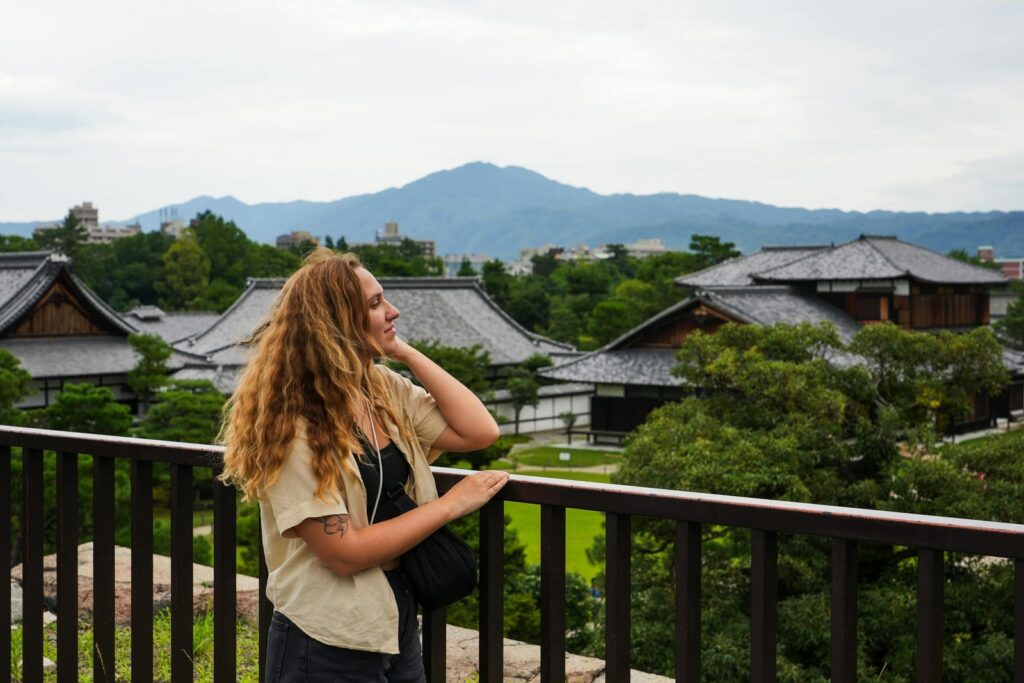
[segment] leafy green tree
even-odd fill
[[[159,394],[156,402],[145,415],[137,431],[138,437],[203,444],[214,444],[218,432],[225,396],[206,380],[171,380],[167,389]]]
[[[297,270],[302,261],[297,256],[288,251],[281,250],[271,245],[250,242],[248,248],[245,272],[246,277],[271,278],[282,278],[287,277]],[[244,282],[229,282],[241,292],[245,284]]]
[[[202,310],[208,310],[222,312],[238,299],[244,290],[221,279],[215,279],[206,286],[193,302],[191,308]]]
[[[126,373],[126,383],[139,398],[141,403],[141,411],[144,415],[148,410],[151,399],[155,391],[167,384],[167,361],[173,352],[171,348],[160,336],[153,334],[131,334],[128,339],[138,359],[134,368]]]
[[[122,436],[127,435],[131,422],[130,409],[125,405],[117,403],[111,390],[106,387],[97,387],[87,383],[75,384],[64,384],[63,389],[45,411],[46,424],[49,428],[58,430]]]
[[[726,260],[740,255],[733,242],[722,242],[720,237],[692,234],[689,247],[696,261],[697,270],[712,266]]]
[[[31,376],[21,366],[18,358],[5,349],[0,349],[0,424],[11,425],[20,425],[24,423],[25,417],[24,412],[16,407],[18,403],[32,393],[31,388]]]
[[[140,233],[116,240],[109,244],[87,244],[80,248],[74,264],[76,274],[103,299],[117,310],[126,310],[137,304],[156,304],[158,299],[155,284],[163,278],[164,263],[163,256],[174,240],[165,234],[156,232]]]
[[[499,307],[506,308],[509,300],[509,290],[514,279],[505,269],[504,263],[498,259],[494,259],[483,264],[482,269],[482,279],[484,288],[488,295]]]
[[[40,249],[40,245],[33,239],[17,235],[0,235],[0,252],[13,252],[34,251]]]
[[[334,250],[335,248],[335,244],[333,238],[329,235],[325,235],[324,242],[323,244],[326,248]]]
[[[537,254],[531,257],[532,269],[533,274],[542,277],[549,277],[555,270],[558,267],[559,263],[554,253],[550,251],[544,254]]]
[[[477,274],[468,258],[464,257],[461,261],[460,266],[457,272],[457,277],[472,277],[477,275]]]
[[[884,326],[866,326],[847,349],[829,325],[725,326],[713,335],[694,333],[681,344],[677,373],[696,394],[655,410],[629,440],[615,483],[933,514],[986,516],[1002,505],[995,518],[1024,514],[1016,496],[1024,496],[1024,481],[1019,458],[984,457],[985,451],[929,453],[933,430],[915,427],[934,423],[934,400],[954,413],[964,408],[963,395],[999,386],[999,348],[985,334],[945,338]],[[801,681],[828,680],[829,545],[819,539],[785,535],[779,539],[779,680]],[[708,525],[704,530],[703,669],[708,681],[748,681],[750,533]],[[872,546],[863,548],[859,565],[861,636],[858,655],[862,675],[873,680],[883,673],[892,680],[910,680],[913,664],[914,626],[905,606],[914,604],[914,550]],[[1011,625],[987,596],[1011,594],[1010,572],[956,560],[950,563],[956,589],[946,599],[949,641],[979,643],[982,650],[954,647],[946,657],[946,680],[971,681],[982,663],[997,681],[1012,661]],[[674,593],[671,522],[636,520],[633,561],[633,639],[644,645],[633,652],[634,667],[671,675],[674,629],[671,609]],[[832,362],[855,348],[865,354],[860,365]],[[911,456],[901,457],[900,442],[911,438]]]
[[[200,295],[207,287],[211,270],[211,261],[204,251],[196,241],[184,236],[168,248],[163,257],[164,267],[164,276],[162,280],[155,283],[155,289],[161,297],[159,305],[170,310],[187,310],[195,303]]]
[[[1011,285],[1012,290],[1017,294],[1017,298],[1008,305],[1005,316],[993,324],[997,332],[1010,344],[1018,349],[1024,349],[1024,281],[1014,281]]]
[[[196,243],[206,255],[210,264],[209,273],[213,273],[218,278],[238,287],[244,287],[246,277],[250,275],[248,257],[251,242],[243,231],[232,221],[225,221],[222,217],[207,211],[198,215],[190,230]]]
[[[356,246],[351,249],[359,258],[362,263],[377,276],[401,276],[436,277],[444,274],[444,264],[442,259],[436,257],[430,258],[425,257],[421,246],[414,241],[406,238],[398,245],[386,244],[365,244]]]
[[[947,252],[947,256],[968,264],[986,268],[998,271],[1000,270],[1000,265],[994,261],[984,260],[976,255],[972,255],[963,249],[954,249]]]
[[[508,291],[505,308],[506,312],[527,329],[533,331],[541,329],[548,323],[550,300],[549,296],[537,278],[518,278],[511,281]]]
[[[507,376],[504,382],[505,388],[509,393],[514,413],[515,434],[519,435],[519,422],[522,409],[527,406],[536,407],[539,403],[539,385],[533,374],[529,371],[521,368],[514,368]]]
[[[40,232],[35,239],[38,244],[45,249],[51,249],[75,259],[79,249],[88,239],[88,231],[74,215],[70,210],[61,225],[55,228]]]
[[[487,376],[490,365],[490,355],[477,343],[468,348],[449,347],[434,341],[421,341],[415,340],[409,343],[444,369],[468,388],[478,394],[483,394],[491,389]],[[409,376],[412,381],[417,382],[415,377],[404,364],[392,360],[390,364],[393,369]]]

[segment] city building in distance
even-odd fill
[[[86,244],[108,244],[118,239],[141,233],[141,226],[137,223],[123,226],[99,225],[99,209],[90,202],[83,202],[82,204],[71,208],[70,213],[87,232]],[[51,230],[59,229],[64,223],[60,222],[49,225],[38,226],[33,231],[33,237],[39,237]]]

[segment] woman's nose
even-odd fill
[[[389,302],[388,304],[389,308],[388,319],[391,320],[397,319],[400,315],[399,311],[394,305]]]

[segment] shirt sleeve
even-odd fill
[[[294,528],[305,519],[333,515],[348,514],[347,505],[338,493],[327,493],[323,499],[316,496],[318,482],[312,467],[312,453],[305,438],[298,436],[293,441],[290,450],[283,463],[277,480],[265,490],[264,496],[270,507],[282,536],[286,538],[297,538]]]
[[[441,413],[433,397],[422,387],[414,384],[407,378],[389,369],[385,368],[401,406],[407,417],[423,452],[429,461],[433,461],[440,452],[432,453],[433,444],[448,425]]]

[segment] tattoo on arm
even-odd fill
[[[343,536],[348,529],[350,518],[349,514],[335,514],[319,517],[314,519],[322,523],[326,534]]]

